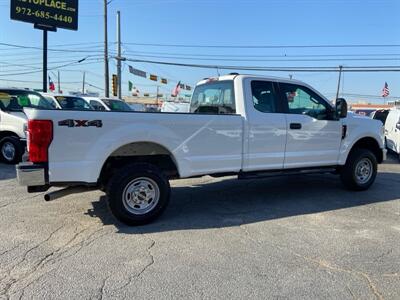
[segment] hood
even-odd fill
[[[16,118],[14,119],[22,121],[27,121],[27,117],[24,112],[20,111],[12,111],[10,112],[4,112],[4,113],[9,115],[11,119],[12,118]]]

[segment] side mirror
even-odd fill
[[[346,100],[342,98],[338,98],[336,101],[336,112],[338,117],[341,118],[345,118],[347,117],[348,107]]]
[[[396,128],[400,130],[400,123],[397,123],[396,126]]]

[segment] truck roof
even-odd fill
[[[239,74],[233,73],[231,74],[214,77],[206,78],[198,82],[197,85],[200,85],[208,82],[213,80],[217,81],[230,80],[234,80],[235,78],[239,78],[243,79],[248,78],[258,78],[262,80],[266,80],[278,82],[293,83],[297,83],[299,84],[308,86],[307,84],[301,81],[294,79],[285,78],[272,76],[255,75],[247,74]]]

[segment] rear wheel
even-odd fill
[[[168,180],[158,168],[149,164],[131,164],[117,171],[110,181],[107,191],[110,208],[114,216],[122,222],[128,225],[140,225],[148,223],[160,216],[165,209],[169,201],[170,195],[170,186]]]
[[[347,160],[346,164],[341,171],[341,179],[343,183],[348,189],[361,191],[368,189],[372,185],[375,180],[377,173],[377,160],[374,154],[370,151],[366,149],[354,149],[350,154]]]
[[[8,164],[15,164],[21,161],[22,156],[23,152],[23,148],[22,144],[18,138],[16,137],[4,137],[0,142],[0,159],[4,162]]]

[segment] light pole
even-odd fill
[[[108,6],[112,1],[113,0],[108,1],[104,0],[104,68],[105,88],[105,97],[109,98],[109,69],[108,50]]]

